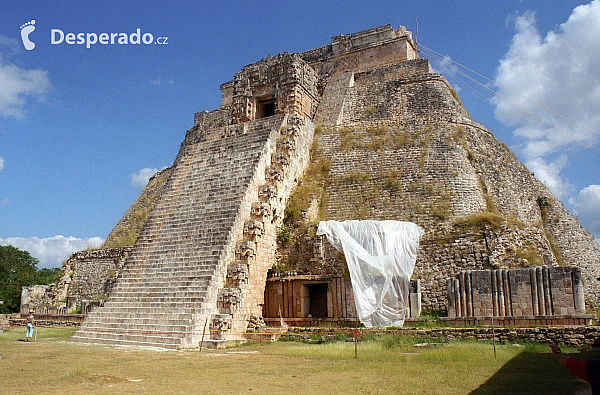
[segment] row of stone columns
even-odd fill
[[[491,316],[502,317],[569,315],[585,313],[585,306],[581,273],[580,268],[562,267],[541,267],[514,269],[465,271],[458,274],[456,278],[447,279],[448,317],[487,317]]]

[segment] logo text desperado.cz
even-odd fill
[[[131,44],[152,44],[154,43],[164,45],[168,44],[168,37],[158,37],[155,42],[153,34],[149,33],[141,34],[141,29],[138,28],[136,31],[128,35],[127,33],[76,33],[65,33],[59,29],[51,29],[51,44],[60,44],[64,42],[71,45],[76,44],[82,45],[85,44],[88,49],[95,44],[111,45],[118,44],[122,45]]]

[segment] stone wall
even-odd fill
[[[93,250],[86,250],[73,253],[63,264],[63,275],[56,284],[44,285],[36,285],[29,287],[23,287],[21,297],[21,313],[26,314],[31,308],[42,314],[66,314],[74,311],[79,307],[84,306],[92,301],[99,301],[105,299],[110,293],[115,282],[132,247],[122,247]]]
[[[394,30],[390,24],[355,33],[331,37],[331,44],[297,54],[312,66],[322,78],[326,78],[330,75],[341,72],[360,71],[387,64],[392,64],[414,59],[418,57],[416,45],[412,40],[412,34],[402,26]]]
[[[72,273],[69,280],[61,280],[58,285],[64,284],[67,288],[67,297],[75,301],[71,303],[78,304],[83,300],[98,300],[105,299],[110,293],[115,282],[132,247],[123,247],[97,250],[83,251],[74,253],[65,264],[65,273]]]
[[[420,58],[392,64],[370,68],[364,71],[355,73],[355,79],[359,85],[368,85],[374,83],[378,83],[412,77],[419,75],[433,74],[430,63],[427,59]]]
[[[57,284],[51,284],[47,285],[35,285],[27,287],[22,287],[21,291],[20,308],[21,314],[27,314],[29,310],[35,308],[35,306],[46,306],[54,304],[53,290]]]
[[[580,326],[576,327],[513,328],[503,327],[489,328],[437,328],[431,329],[406,327],[391,331],[379,331],[365,330],[359,331],[358,340],[375,333],[387,334],[391,333],[427,339],[435,338],[442,342],[448,342],[457,339],[470,339],[482,341],[490,341],[494,338],[500,342],[507,342],[524,341],[544,343],[553,343],[575,347],[600,345],[600,326]],[[305,337],[307,333],[317,333],[334,337],[340,328],[306,327],[289,328],[292,332],[285,335],[287,337]]]
[[[435,74],[421,74],[380,82],[372,82],[373,79],[366,74],[356,76],[365,79],[356,78],[355,90],[349,91],[344,99],[344,118],[341,123],[348,127],[359,125],[419,125],[426,124],[430,125],[435,122],[449,123],[453,117],[468,115],[451,93],[450,86],[442,76]]]
[[[467,271],[462,272],[455,278],[450,278],[447,283],[448,301],[448,317],[475,317],[479,316],[488,317],[505,317],[581,315],[585,314],[585,307],[581,274],[581,269],[577,268],[557,267],[545,267],[507,270]]]
[[[457,338],[483,340],[492,340],[493,336],[498,341],[503,342],[526,341],[544,343],[555,343],[561,345],[567,345],[575,347],[598,345],[600,336],[600,327],[596,326],[579,326],[577,327],[558,327],[536,328],[493,328],[454,328],[432,329],[405,329],[400,331],[402,333],[419,337],[432,338],[438,338],[451,341]]]
[[[351,280],[349,277],[345,277],[326,275],[300,275],[293,273],[270,272],[265,291],[265,299],[262,313],[266,321],[279,325],[279,319],[283,319],[289,326],[307,326],[316,321],[326,322],[339,325],[356,321],[356,310]],[[407,301],[406,318],[419,318],[421,310],[421,289],[419,280],[411,280]]]

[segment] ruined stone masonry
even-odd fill
[[[447,280],[469,270],[471,279],[480,272],[546,265],[550,271],[560,266],[580,268],[586,306],[600,307],[600,249],[591,236],[490,131],[471,119],[444,77],[433,73],[428,60],[419,58],[416,44],[407,30],[388,25],[332,38],[330,44],[302,53],[274,55],[244,67],[228,82],[221,84],[222,101],[218,110],[197,112],[171,168],[157,175],[109,236],[110,247],[129,246],[104,304],[92,311],[71,340],[89,343],[130,344],[178,348],[223,345],[243,338],[245,332],[280,318],[310,322],[354,320],[351,287],[343,257],[314,232],[318,220],[387,219],[413,221],[426,230],[419,249],[414,276],[421,288],[410,296],[418,315],[419,297],[423,308],[435,311],[449,308]],[[76,278],[86,277],[80,266],[62,285],[68,297],[84,293]],[[554,309],[567,301],[553,300]],[[101,280],[92,292],[100,292]]]
[[[532,319],[537,319],[582,318],[584,322],[589,321],[592,316],[585,316],[585,308],[581,270],[573,267],[545,267],[505,270],[481,270],[461,272],[456,278],[450,278],[447,283],[448,299],[448,317],[478,317],[482,318],[497,317],[501,323],[507,318],[518,319],[528,317]]]

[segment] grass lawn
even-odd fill
[[[548,394],[572,394],[588,385],[574,379],[554,358],[546,345],[531,344],[519,345],[498,345],[495,360],[491,343],[471,341],[457,341],[441,346],[417,348],[412,345],[423,340],[392,335],[360,342],[358,346],[358,358],[354,359],[354,347],[352,343],[309,344],[284,341],[267,344],[253,344],[222,350],[151,351],[117,347],[83,345],[67,342],[74,329],[60,328],[38,328],[37,341],[29,343],[23,342],[25,327],[14,327],[0,334],[0,394],[248,394]],[[585,358],[600,357],[600,352],[583,352],[562,348],[566,352]]]

